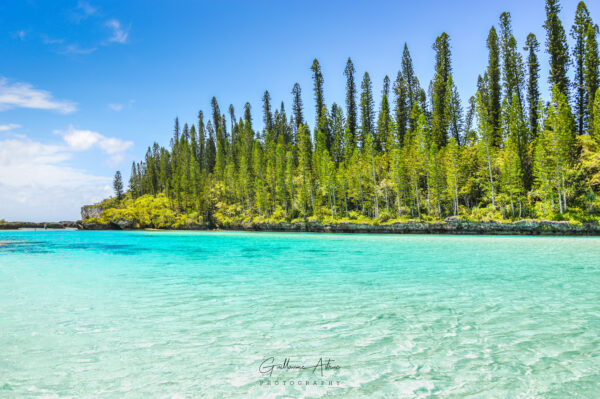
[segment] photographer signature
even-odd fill
[[[306,366],[308,365],[297,363],[292,363],[290,358],[285,358],[282,363],[276,363],[274,357],[268,357],[259,365],[259,372],[263,375],[271,377],[275,369],[280,370],[312,370],[313,374],[316,374],[318,370],[321,376],[324,376],[324,371],[331,370],[340,370],[340,365],[333,365],[334,360],[329,358],[324,361],[322,357],[315,363],[317,364]]]

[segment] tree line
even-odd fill
[[[263,130],[254,129],[252,106],[247,102],[239,119],[232,104],[224,111],[213,96],[209,115],[200,111],[194,124],[182,124],[176,119],[169,148],[153,143],[142,161],[133,163],[129,185],[130,197],[165,194],[174,212],[196,213],[207,223],[217,217],[273,217],[288,219],[369,217],[386,220],[403,217],[440,218],[485,210],[507,218],[534,217],[592,208],[600,183],[600,154],[595,159],[600,141],[600,62],[597,38],[598,31],[584,2],[579,3],[570,33],[574,45],[569,49],[566,32],[561,21],[559,0],[546,0],[545,49],[550,58],[548,79],[551,95],[545,102],[540,95],[539,41],[531,32],[520,49],[512,30],[511,15],[505,11],[487,35],[488,65],[477,79],[477,90],[464,107],[453,78],[451,37],[444,32],[433,42],[435,75],[428,85],[423,85],[416,76],[408,46],[404,45],[401,67],[393,81],[386,75],[380,97],[375,95],[368,71],[360,79],[350,57],[345,66],[346,89],[345,104],[326,105],[322,70],[317,58],[312,62],[313,94],[316,117],[312,130],[304,116],[303,94],[299,83],[293,84],[291,113],[283,105],[274,105],[267,90],[262,99]],[[581,167],[584,159],[591,160],[591,166]],[[574,70],[572,82],[567,74],[571,66]]]

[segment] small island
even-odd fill
[[[596,26],[583,17],[572,29],[578,44],[572,60],[578,81],[571,84],[566,73],[570,54],[556,6],[547,6],[547,51],[550,57],[549,98],[541,98],[539,76],[539,41],[530,33],[525,42],[525,55],[521,55],[513,36],[510,13],[501,14],[498,29],[492,27],[487,38],[488,66],[476,77],[477,88],[463,108],[454,80],[450,36],[442,32],[434,42],[433,79],[423,85],[415,75],[410,49],[404,43],[402,62],[394,80],[385,75],[380,98],[376,96],[369,73],[365,71],[359,84],[353,60],[348,57],[344,71],[346,82],[345,105],[325,102],[325,79],[318,59],[313,59],[312,70],[315,121],[311,128],[305,117],[302,87],[296,82],[291,89],[291,114],[283,104],[273,105],[269,91],[262,94],[262,127],[258,129],[250,102],[246,103],[239,119],[232,104],[224,111],[213,96],[209,115],[199,110],[195,122],[181,124],[176,117],[169,145],[152,144],[141,161],[133,162],[126,191],[120,171],[114,175],[115,196],[81,212],[84,228],[231,229],[289,231],[505,233],[542,234],[597,233],[600,216],[600,84]],[[577,12],[589,16],[583,4]]]

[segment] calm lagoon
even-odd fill
[[[43,397],[138,397],[275,398],[284,397],[403,398],[524,397],[531,398],[600,397],[600,238],[352,235],[214,232],[86,232],[0,231],[0,362],[0,398]]]

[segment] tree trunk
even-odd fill
[[[347,218],[349,217],[348,208],[347,194],[347,190],[345,188],[344,192],[345,206],[345,213]]]

